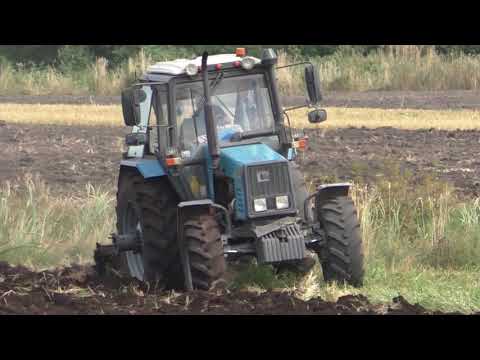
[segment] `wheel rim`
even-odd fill
[[[138,232],[142,237],[143,231],[140,219],[136,210],[132,203],[129,203],[127,209],[123,223],[123,233],[126,234],[134,232]],[[145,280],[144,279],[144,271],[143,258],[141,253],[132,251],[126,251],[125,254],[129,270],[131,276],[136,278],[141,281]]]

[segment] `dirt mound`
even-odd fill
[[[276,291],[260,293],[245,291],[231,291],[220,289],[208,292],[198,291],[186,293],[175,293],[149,288],[145,285],[128,279],[115,277],[98,278],[91,267],[80,266],[39,272],[33,272],[23,267],[12,267],[5,263],[0,263],[0,314],[156,314],[258,314],[339,315],[418,314],[440,314],[431,312],[418,305],[412,305],[401,297],[394,299],[392,304],[378,305],[371,304],[363,295],[354,296],[350,295],[342,297],[335,303],[323,301],[319,298],[303,301],[287,292]]]

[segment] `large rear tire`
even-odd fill
[[[171,289],[183,290],[185,286],[184,277],[177,239],[177,209],[178,199],[167,180],[147,181],[137,173],[132,171],[127,171],[121,174],[117,199],[117,230],[119,234],[126,234],[133,231],[140,231],[143,244],[142,250],[136,253],[131,251],[120,254],[118,264],[118,268],[122,273],[140,280]],[[222,279],[226,268],[220,228],[214,216],[205,214],[190,217],[184,224],[184,235],[187,243],[193,284],[194,289],[208,290],[214,286]]]
[[[360,227],[355,206],[352,200],[346,196],[339,196],[323,199],[317,199],[316,206],[320,222],[325,232],[326,238],[326,245],[319,250],[319,256],[325,281],[330,282],[336,281],[340,283],[346,283],[355,287],[359,287],[363,285],[363,275],[364,277],[362,241],[359,229]]]
[[[120,271],[141,281],[165,285],[167,287],[177,287],[182,283],[183,274],[177,270],[180,260],[176,236],[177,228],[176,208],[178,201],[168,182],[164,179],[153,181],[147,181],[135,171],[123,171],[120,176],[117,197],[117,230],[119,234],[125,234],[137,230],[141,233],[143,245],[141,251],[135,252],[131,251],[120,254],[119,265]]]

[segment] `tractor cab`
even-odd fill
[[[327,205],[327,213],[331,212],[331,199],[343,198],[339,205],[351,215],[353,203],[347,199],[349,184],[322,185],[314,194],[308,194],[302,173],[294,161],[297,151],[304,148],[306,139],[294,135],[291,128],[285,124],[286,112],[280,101],[277,82],[277,58],[273,49],[265,49],[260,59],[247,55],[245,49],[237,49],[235,53],[210,56],[206,53],[194,59],[181,59],[152,65],[137,83],[122,93],[122,105],[125,124],[133,127],[126,139],[128,149],[120,166],[117,214],[119,227],[110,247],[98,247],[97,257],[101,264],[105,253],[121,258],[127,273],[143,281],[162,278],[173,281],[176,275],[170,272],[175,264],[181,264],[182,283],[187,289],[200,288],[208,289],[223,273],[227,259],[254,255],[259,262],[277,265],[306,260],[308,249],[318,253],[328,263],[336,253],[357,253],[348,249],[335,248],[332,254],[326,249],[341,246],[328,240],[329,225],[322,218],[321,209]],[[308,115],[309,123],[320,123],[326,120],[326,112],[318,107],[321,100],[320,82],[314,66],[307,62],[288,66],[304,66],[307,100],[304,106],[312,109]],[[351,283],[358,283],[362,274],[360,262],[350,271],[351,262],[343,266],[337,264],[323,273],[332,278],[352,276]],[[359,242],[356,229],[339,229],[348,232],[353,242]]]

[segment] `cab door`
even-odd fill
[[[213,198],[213,177],[210,181],[206,180],[209,175],[207,161],[208,163],[208,155],[206,139],[205,122],[202,112],[198,109],[199,102],[201,101],[199,88],[200,84],[192,83],[178,86],[175,90],[175,111],[178,141],[177,144],[183,161],[190,165],[182,167],[181,174],[185,182],[189,187],[192,193],[193,199],[198,199]]]

